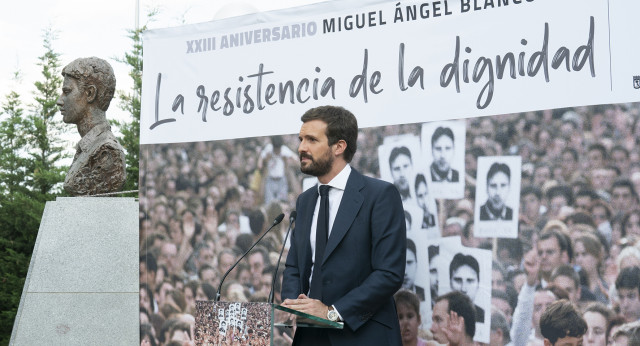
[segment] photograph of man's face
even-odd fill
[[[479,263],[473,256],[460,253],[457,253],[453,258],[450,264],[450,285],[451,289],[465,293],[474,302],[479,286]]]
[[[517,224],[520,204],[521,158],[517,156],[503,156],[501,157],[480,157],[477,175],[478,186],[476,190],[476,206],[474,219],[478,222],[474,224],[474,237],[485,237],[514,238],[518,237],[518,229]],[[486,187],[481,185],[486,183]]]
[[[488,178],[487,183],[487,188],[488,202],[491,207],[495,210],[502,210],[505,206],[509,194],[510,186],[510,180],[509,176],[502,171],[498,171]]]
[[[432,300],[435,300],[438,296],[438,267],[440,266],[440,262],[439,247],[435,245],[428,246],[429,258],[430,287]]]
[[[406,254],[406,265],[403,284],[402,288],[409,289],[413,289],[417,270],[417,261],[415,252],[408,248],[407,247]]]
[[[451,289],[459,291],[465,293],[472,301],[474,300],[478,289],[479,283],[479,277],[477,272],[468,265],[464,265],[455,270],[451,279]]]
[[[408,148],[403,146],[394,148],[391,152],[389,159],[390,170],[394,185],[395,185],[404,197],[406,192],[408,196],[410,189],[410,178],[413,171],[413,166],[411,154]]]
[[[423,175],[419,175],[423,179],[416,179],[416,200],[419,207],[425,212],[429,212],[429,192],[427,186],[426,180]]]
[[[434,166],[440,175],[446,175],[451,168],[451,163],[454,153],[454,145],[453,132],[448,128],[439,127],[434,133],[432,141],[432,153]]]

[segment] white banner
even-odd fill
[[[302,7],[174,28],[148,31],[144,36],[144,66],[141,129],[141,144],[203,141],[279,134],[298,133],[300,117],[308,108],[328,104],[344,106],[358,117],[360,127],[366,127],[472,117],[580,105],[640,101],[640,63],[640,41],[635,15],[640,12],[640,2],[632,0],[608,1],[566,0],[477,0],[406,2],[359,0],[328,2]]]

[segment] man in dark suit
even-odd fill
[[[438,127],[434,132],[431,139],[433,162],[430,167],[432,182],[459,182],[459,172],[456,170],[451,168],[451,163],[454,153],[454,135],[452,130],[447,127]]]
[[[284,272],[282,294],[284,306],[323,318],[344,322],[344,329],[297,328],[293,345],[401,345],[400,331],[393,296],[403,283],[406,253],[406,229],[401,197],[393,184],[364,176],[350,167],[349,163],[355,153],[358,128],[356,119],[350,112],[340,107],[325,106],[309,110],[302,117],[303,124],[299,134],[300,144],[298,148],[302,172],[318,177],[319,184],[301,194],[295,204],[298,215]],[[328,239],[320,236],[328,233]]]
[[[506,201],[509,194],[510,186],[510,170],[509,166],[503,163],[494,162],[491,166],[487,174],[487,202],[480,207],[480,221],[499,220],[505,220],[509,221],[513,219],[513,211],[511,207],[506,206]]]

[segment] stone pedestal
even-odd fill
[[[11,337],[10,345],[139,345],[139,259],[138,202],[132,198],[74,197],[61,198],[46,204]]]

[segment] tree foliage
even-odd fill
[[[60,63],[59,54],[53,49],[54,33],[53,29],[47,29],[43,35],[45,53],[38,58],[38,64],[41,68],[41,77],[35,84],[34,101],[27,116],[18,93],[12,91],[5,97],[0,113],[0,285],[0,345],[8,344],[19,305],[45,203],[60,194],[59,187],[63,181],[66,167],[61,166],[60,161],[65,156],[60,135],[63,131],[61,121],[54,118],[58,111],[56,101],[61,88]]]
[[[127,64],[130,68],[129,75],[132,79],[133,83],[133,87],[130,92],[120,91],[118,93],[120,100],[120,108],[131,115],[131,121],[113,121],[119,128],[122,135],[119,139],[126,152],[127,178],[125,183],[124,190],[138,190],[139,160],[140,145],[139,145],[141,97],[142,81],[143,59],[143,49],[141,35],[146,28],[146,27],[131,31],[129,36],[133,42],[133,46],[131,51],[126,53],[123,59],[116,59],[120,62]]]
[[[42,69],[42,80],[35,82],[36,91],[34,97],[35,101],[33,114],[29,117],[33,127],[29,137],[33,150],[31,150],[31,166],[29,172],[32,176],[31,186],[38,191],[40,197],[44,197],[43,201],[48,200],[53,197],[52,193],[55,186],[63,181],[66,167],[59,166],[59,161],[65,157],[61,136],[64,131],[61,121],[53,117],[59,111],[56,103],[62,84],[60,54],[54,51],[52,44],[55,39],[55,32],[50,28],[45,30],[44,43],[45,53],[39,57],[39,65]]]
[[[30,128],[28,121],[23,116],[24,111],[22,107],[19,94],[12,90],[6,97],[5,101],[2,105],[2,110],[0,114],[6,115],[0,122],[0,161],[1,165],[0,172],[0,192],[4,195],[11,196],[17,192],[25,192],[26,166],[28,161],[24,156],[27,143],[26,137]]]

